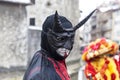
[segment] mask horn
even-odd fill
[[[77,30],[79,28],[84,24],[86,23],[84,22],[88,22],[87,21],[97,9],[94,10],[85,18],[79,23],[75,26],[73,30]]]
[[[56,10],[55,14],[54,21],[53,31],[58,32],[60,32],[64,30],[62,26],[62,24],[59,18],[58,12]]]

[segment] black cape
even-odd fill
[[[59,76],[54,66],[55,62],[56,63],[55,61],[54,65],[52,61],[48,59],[49,58],[40,51],[37,51],[33,57],[25,73],[23,80],[70,80],[67,78],[69,78],[69,75],[68,74],[64,75],[64,74],[61,73],[64,71],[60,71],[60,69],[59,71],[62,76],[61,78],[60,74]],[[57,68],[58,70],[60,66]],[[67,75],[68,75],[67,77],[66,75]]]

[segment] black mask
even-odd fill
[[[94,12],[95,11],[95,9],[92,13],[87,16],[84,20],[80,22],[77,26],[73,27],[71,22],[64,17],[63,16],[59,16],[57,12],[56,11],[55,15],[52,15],[48,17],[47,18],[44,23],[43,25],[43,29],[41,37],[41,47],[45,52],[46,50],[47,55],[57,60],[62,60],[66,58],[69,54],[73,47],[75,32],[79,27],[83,25]]]

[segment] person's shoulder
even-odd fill
[[[35,52],[34,56],[41,56],[42,54],[41,55],[41,50],[39,50]]]
[[[42,55],[40,50],[39,50],[35,52],[32,58],[31,62],[38,61],[36,60],[41,59]]]

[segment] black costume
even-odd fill
[[[75,32],[76,30],[86,22],[93,13],[95,10],[87,16],[84,20],[80,22],[77,26],[73,27],[71,22],[64,17],[58,15],[57,10],[56,13],[54,15],[48,16],[44,23],[42,28],[41,39],[41,50],[37,51],[33,57],[31,62],[24,76],[24,79],[22,80],[70,80],[70,76],[68,75],[66,66],[65,61],[65,59],[69,54],[73,47]]]

